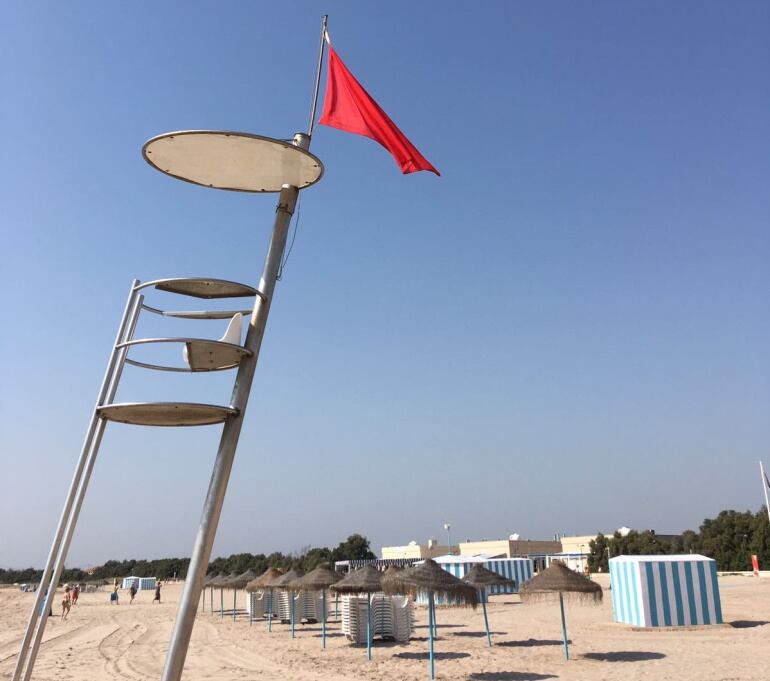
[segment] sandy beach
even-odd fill
[[[567,663],[562,656],[558,607],[547,605],[522,605],[517,596],[494,597],[488,611],[495,647],[486,647],[481,609],[440,609],[436,669],[438,679],[469,679],[495,681],[662,679],[716,681],[768,679],[770,655],[770,579],[731,576],[719,578],[725,625],[687,630],[635,630],[611,623],[611,606],[608,592],[602,605],[594,607],[569,606],[567,613],[572,659]],[[241,679],[329,681],[363,679],[411,681],[428,679],[426,609],[417,607],[416,628],[410,645],[375,643],[372,662],[367,662],[364,648],[351,646],[339,632],[339,623],[331,622],[326,652],[321,650],[319,624],[298,627],[296,640],[291,640],[288,626],[277,624],[269,634],[263,621],[249,625],[244,611],[235,622],[199,612],[183,678],[191,681]],[[66,622],[54,617],[49,623],[33,679],[82,681],[159,679],[181,588],[181,584],[164,587],[162,605],[151,604],[153,592],[141,592],[131,607],[125,593],[118,607],[108,605],[109,591],[84,594]],[[0,593],[0,675],[10,677],[21,633],[34,597],[15,588],[1,588]],[[606,587],[606,575],[598,579]]]

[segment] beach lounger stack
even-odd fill
[[[283,591],[274,591],[274,602],[273,607],[276,618],[283,622],[289,622],[291,618],[291,599],[295,596],[291,592]]]
[[[371,615],[372,637],[401,642],[409,642],[413,626],[413,613],[411,601],[407,597],[401,596],[386,596],[382,594],[372,594]],[[365,644],[367,635],[367,598],[363,596],[353,596],[345,595],[342,599],[342,632],[348,640],[357,643]]]
[[[249,598],[247,602],[247,607],[249,615],[252,619],[262,618],[268,616],[268,606],[269,596],[267,591],[255,591],[249,593]]]
[[[342,632],[348,640],[357,643],[366,643],[366,621],[367,613],[365,597],[346,595],[341,596],[341,626]]]

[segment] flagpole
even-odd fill
[[[308,137],[312,137],[313,128],[315,120],[317,104],[319,92],[323,58],[325,46],[326,31],[327,25],[328,15],[323,15],[322,20],[322,26],[318,61],[315,80],[311,111],[307,133]]]
[[[768,519],[770,522],[770,502],[768,499],[768,484],[767,477],[765,474],[762,462],[760,459],[760,467],[762,479],[762,487],[763,487],[766,504],[766,510],[768,514]]]

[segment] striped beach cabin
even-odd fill
[[[122,587],[124,589],[129,589],[133,585],[139,590],[151,590],[155,589],[157,580],[156,577],[140,577],[131,576],[123,578]]]
[[[614,621],[641,627],[681,626],[719,624],[723,622],[715,561],[701,555],[678,555],[618,556],[609,560]]]

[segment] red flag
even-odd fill
[[[327,86],[323,109],[319,123],[345,131],[369,137],[384,146],[393,156],[404,174],[425,170],[440,175],[433,165],[428,162],[354,77],[329,44]]]

